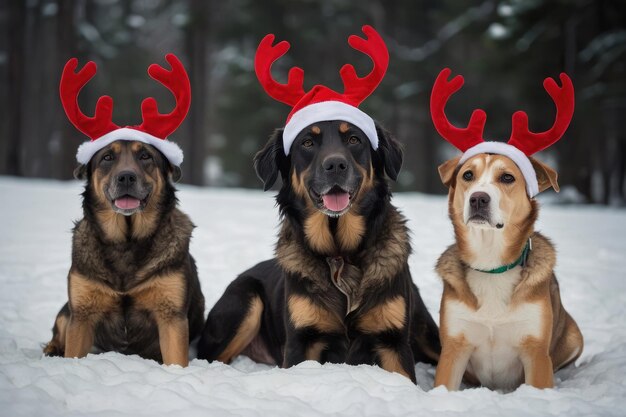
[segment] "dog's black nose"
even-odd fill
[[[490,197],[487,193],[483,192],[474,192],[470,197],[470,207],[475,210],[479,210],[488,206],[490,201]]]
[[[119,173],[117,177],[117,182],[121,185],[129,186],[133,184],[137,181],[137,177],[135,173],[130,171],[124,171],[120,173]]]
[[[328,172],[338,172],[345,171],[348,166],[348,162],[343,156],[335,155],[334,156],[330,156],[325,159],[322,163],[323,169]]]

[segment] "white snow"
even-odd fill
[[[564,305],[578,322],[585,338],[585,351],[575,366],[556,373],[556,389],[540,390],[525,386],[508,395],[482,388],[449,393],[444,388],[432,389],[434,367],[418,364],[418,387],[405,378],[371,366],[323,365],[309,361],[287,370],[256,364],[242,356],[230,366],[194,359],[188,368],[168,367],[138,357],[107,353],[82,359],[42,358],[41,345],[50,339],[53,320],[66,298],[66,276],[70,263],[71,222],[79,218],[81,183],[14,179],[0,177],[0,416],[175,416],[343,416],[460,415],[466,416],[587,415],[624,415],[626,402],[626,211],[598,207],[543,206],[537,228],[554,240],[559,251],[557,270]],[[203,189],[181,185],[179,195],[182,208],[197,224],[191,250],[197,261],[208,312],[236,274],[272,255],[278,221],[272,193],[246,190]],[[397,195],[393,200],[410,219],[415,253],[410,260],[413,276],[431,313],[437,318],[442,285],[432,269],[438,256],[453,239],[444,198],[412,194]]]

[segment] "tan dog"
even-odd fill
[[[573,87],[568,77],[562,73],[563,88],[559,88],[551,78],[543,84],[557,105],[557,119],[552,129],[541,134],[528,132],[526,115],[520,112],[513,116],[513,133],[510,142],[485,142],[481,137],[486,115],[479,110],[474,113],[467,129],[459,129],[449,124],[443,112],[443,107],[450,95],[462,85],[462,77],[446,82],[450,70],[443,70],[436,82],[431,99],[431,110],[435,124],[440,134],[464,152],[462,156],[450,160],[438,167],[443,184],[449,187],[449,215],[453,223],[456,240],[441,256],[436,268],[444,283],[440,314],[440,335],[442,351],[435,378],[435,386],[445,385],[450,390],[457,390],[465,373],[468,380],[493,389],[513,390],[523,382],[538,388],[553,387],[553,372],[577,360],[583,350],[583,337],[576,323],[563,307],[555,274],[556,252],[550,241],[533,230],[539,207],[533,196],[551,187],[559,191],[556,171],[529,156],[559,139],[567,127],[573,113]]]
[[[441,179],[449,188],[449,214],[454,226],[456,241],[439,259],[436,269],[445,282],[440,315],[440,333],[442,352],[435,379],[435,386],[444,385],[451,390],[458,389],[466,368],[483,385],[490,388],[512,389],[524,382],[539,388],[553,387],[553,372],[576,360],[582,352],[583,338],[578,326],[561,304],[558,283],[553,271],[556,260],[556,253],[550,241],[533,230],[538,211],[536,200],[527,198],[524,179],[516,165],[506,156],[482,154],[469,159],[457,170],[458,158],[441,165],[440,170]],[[555,171],[533,159],[541,192],[551,186],[558,190]],[[530,238],[533,246],[523,264],[497,275],[479,271],[512,264],[519,258]]]

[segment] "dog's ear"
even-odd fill
[[[445,162],[438,167],[438,171],[442,182],[446,187],[451,187],[456,176],[456,171],[461,155]]]
[[[264,191],[269,190],[274,184],[278,176],[279,170],[284,178],[283,168],[286,158],[283,145],[283,129],[276,129],[269,139],[265,146],[254,157],[254,168],[258,177],[259,177],[264,184]]]
[[[159,150],[154,147],[150,146],[150,147],[159,157],[155,159],[163,176],[171,181],[171,182],[176,183],[181,179],[182,175],[182,171],[180,167],[175,165],[171,163],[167,157]]]
[[[402,165],[403,159],[403,153],[402,146],[396,139],[391,136],[391,134],[378,125],[376,125],[376,130],[378,137],[378,149],[377,151],[382,161],[387,176],[394,181],[396,181]]]
[[[84,164],[80,164],[74,169],[73,174],[74,178],[80,180],[84,180],[87,178],[88,166],[89,165]]]
[[[170,163],[168,163],[168,173],[171,179],[174,183],[177,183],[182,177],[182,172],[181,168]]]
[[[559,192],[560,188],[557,181],[558,175],[556,171],[552,168],[536,159],[532,157],[529,157],[532,165],[536,173],[539,188],[539,192],[542,192],[551,187],[557,192]]]

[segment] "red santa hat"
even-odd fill
[[[459,166],[475,155],[483,153],[499,154],[509,157],[518,167],[525,178],[528,196],[532,198],[539,193],[539,189],[535,171],[528,157],[552,145],[562,137],[569,125],[574,111],[574,89],[571,79],[564,73],[560,73],[562,88],[558,86],[554,79],[546,78],[543,84],[545,89],[556,105],[556,117],[553,126],[545,132],[535,133],[529,131],[527,113],[520,111],[514,113],[512,119],[512,133],[508,142],[484,141],[483,134],[486,118],[486,113],[480,109],[473,111],[467,128],[457,128],[449,122],[444,112],[444,108],[450,96],[460,89],[464,82],[463,76],[458,75],[448,82],[451,70],[447,68],[440,72],[433,87],[430,102],[431,116],[436,129],[442,137],[463,152],[459,162]]]
[[[356,107],[373,92],[384,77],[388,65],[389,55],[385,43],[377,32],[371,26],[365,25],[362,29],[367,39],[353,35],[348,38],[348,43],[355,49],[369,56],[374,64],[372,71],[364,77],[358,77],[353,66],[348,63],[341,68],[340,73],[344,86],[344,92],[341,94],[323,85],[317,85],[307,92],[303,90],[304,72],[301,68],[294,67],[289,71],[287,84],[278,83],[271,77],[271,65],[288,51],[290,45],[286,40],[272,46],[275,38],[273,34],[266,35],[260,43],[255,56],[255,71],[259,81],[267,93],[271,97],[292,107],[283,132],[283,142],[285,154],[289,154],[291,145],[300,131],[312,123],[333,120],[344,120],[360,128],[367,136],[373,149],[378,148],[378,137],[373,119]]]
[[[93,61],[88,62],[80,71],[76,72],[78,62],[76,58],[71,59],[65,64],[60,84],[60,96],[66,115],[75,127],[92,139],[79,146],[76,157],[79,163],[87,164],[94,154],[116,140],[138,141],[155,146],[174,166],[180,166],[183,160],[183,152],[177,144],[167,140],[167,136],[175,131],[186,117],[191,101],[191,90],[188,76],[180,60],[174,54],[167,54],[166,59],[173,69],[169,71],[154,63],[148,69],[148,73],[152,78],[161,83],[172,92],[176,100],[176,106],[170,113],[162,114],[158,112],[156,100],[151,97],[145,99],[141,104],[143,121],[141,125],[121,127],[112,122],[113,100],[108,96],[101,96],[97,102],[94,117],[89,117],[80,111],[77,100],[79,92],[96,73],[97,67]]]

